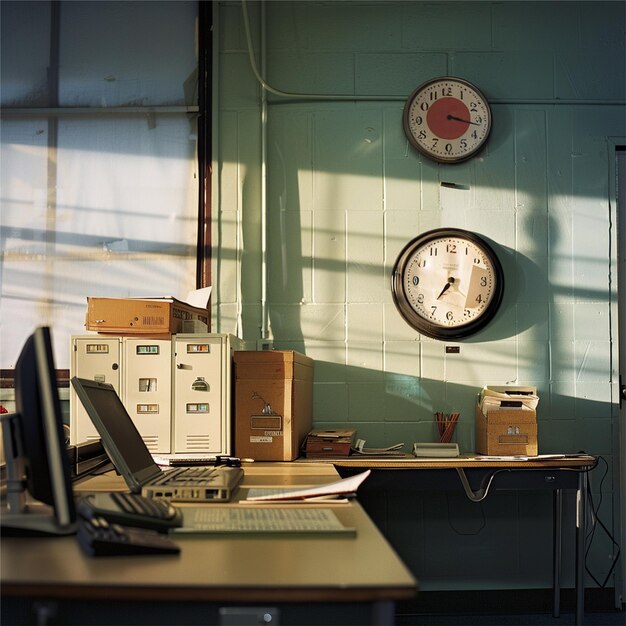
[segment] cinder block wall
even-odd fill
[[[251,71],[241,3],[217,4],[216,102],[213,225],[214,320],[219,332],[238,332],[253,348],[265,329],[273,347],[298,350],[316,359],[314,417],[317,426],[353,426],[369,445],[434,440],[433,411],[461,411],[456,437],[464,453],[473,451],[475,396],[484,384],[536,384],[539,394],[539,452],[586,451],[604,456],[610,468],[602,489],[612,495],[617,421],[617,354],[615,250],[614,145],[626,137],[625,10],[621,2],[272,2],[247,4],[255,55],[271,86],[303,97],[267,96],[265,126],[259,87]],[[550,586],[550,503],[542,496],[512,493],[480,506],[435,493],[430,500],[409,504],[390,496],[380,508],[391,536],[428,589],[460,585]],[[440,342],[417,334],[399,316],[391,298],[390,273],[400,249],[420,232],[447,225],[478,232],[494,242],[507,274],[504,301],[496,319],[476,336],[456,342]],[[443,75],[459,76],[476,84],[492,102],[493,128],[484,153],[461,165],[437,165],[410,148],[402,130],[403,100],[424,80]],[[588,560],[600,576],[610,565],[611,543],[599,537]],[[616,502],[608,495],[599,514],[613,528]],[[482,562],[471,575],[452,571],[463,559]],[[263,259],[267,262],[267,288],[262,290]],[[446,345],[460,345],[460,353],[446,354]],[[332,99],[337,94],[355,95],[354,101]]]

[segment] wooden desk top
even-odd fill
[[[102,558],[89,558],[81,552],[75,537],[51,538],[2,538],[1,581],[3,594],[15,596],[44,596],[63,598],[244,602],[293,601],[297,602],[336,601],[365,602],[406,599],[415,596],[417,582],[357,502],[331,505],[341,522],[357,529],[356,537],[315,535],[307,537],[262,536],[187,535],[174,537],[181,548],[181,555]],[[243,486],[308,486],[329,482],[339,478],[330,464],[256,463],[246,465]],[[119,476],[96,478],[99,489],[105,484],[119,484]]]

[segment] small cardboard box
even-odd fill
[[[495,409],[484,413],[478,404],[476,408],[475,431],[475,444],[476,452],[480,454],[502,456],[520,455],[529,456],[537,455],[538,450],[536,410],[526,409]]]
[[[356,436],[356,430],[347,429],[313,430],[307,435],[305,443],[305,453],[307,458],[346,457],[350,455],[351,450],[354,445]]]
[[[242,458],[251,458],[261,461],[292,461],[298,457],[301,445],[311,428],[312,418],[314,360],[304,355],[293,351],[236,351],[233,356],[235,387],[235,454]]]
[[[156,335],[179,333],[183,331],[183,323],[187,321],[198,321],[208,325],[208,312],[206,308],[197,307],[172,297],[142,299],[138,298],[111,298],[87,297],[88,305],[85,325],[87,329],[101,333],[119,334]]]

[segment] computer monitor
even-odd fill
[[[2,416],[4,449],[6,460],[7,486],[7,504],[2,509],[0,523],[2,535],[63,535],[75,532],[76,516],[68,455],[66,449],[61,408],[57,388],[55,365],[53,355],[50,328],[39,326],[27,340],[23,347],[15,367],[15,393],[16,413]]]

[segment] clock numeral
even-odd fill
[[[448,143],[445,146],[445,151],[449,153],[452,151],[452,144]]]
[[[446,251],[449,253],[457,254],[457,245],[453,243],[451,244],[447,244],[446,247]]]
[[[433,138],[432,141],[432,146],[434,149],[437,145],[439,140],[437,139],[439,138]]]
[[[437,256],[438,254],[438,249],[435,247],[431,247],[429,251],[430,256]]]
[[[424,140],[426,137],[427,136],[425,130],[421,130],[418,136],[418,138]]]
[[[469,105],[470,112],[476,112],[478,111],[477,107],[477,103],[473,101],[471,101]]]
[[[429,95],[431,101],[434,101],[438,99],[438,93],[435,91],[431,91]]]
[[[478,294],[475,299],[475,301],[479,304],[481,304],[483,301],[482,294]]]
[[[418,286],[419,284],[419,277],[417,276],[413,276],[412,281],[412,282],[414,286]]]
[[[437,306],[433,305],[431,305],[431,309],[432,313],[431,312],[431,317],[434,317],[437,309]]]
[[[423,304],[424,302],[424,295],[425,294],[422,293],[418,294],[417,299],[418,304]]]
[[[461,139],[460,144],[461,148],[463,149],[467,148],[467,140],[465,139]]]
[[[454,319],[454,317],[452,311],[448,311],[446,314],[446,319],[450,321]]]
[[[480,280],[480,284],[482,287],[486,287],[487,285],[487,278],[486,276],[482,276]]]
[[[423,111],[427,111],[429,107],[429,104],[426,102],[424,101],[420,103],[420,109]]]
[[[422,125],[423,121],[423,120],[422,116],[419,116],[419,115],[415,117],[414,121],[418,126]]]

